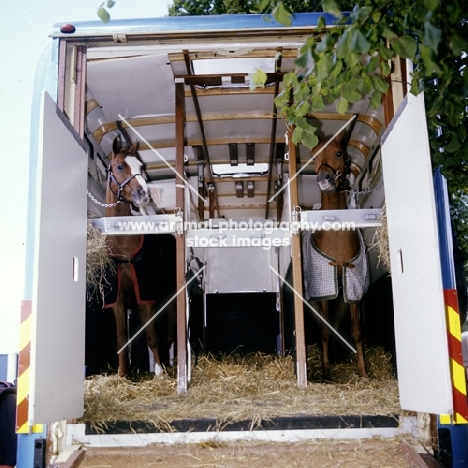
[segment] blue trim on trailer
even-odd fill
[[[434,185],[438,225],[439,239],[439,249],[443,286],[444,290],[456,290],[456,282],[454,262],[452,228],[450,214],[450,207],[448,195],[447,182],[439,167],[435,172],[434,179]],[[458,468],[468,468],[468,424],[442,424],[438,417],[438,439],[439,459],[445,467]]]
[[[47,435],[47,426],[44,424],[42,432],[27,434],[18,434],[17,461],[16,468],[34,468],[38,467],[42,468],[46,464],[39,462],[44,458],[45,452],[45,447]]]
[[[262,29],[281,29],[287,27],[278,23],[270,15],[254,14],[232,14],[227,15],[210,15],[169,17],[138,19],[112,20],[107,23],[98,21],[76,22],[71,22],[76,28],[75,32],[70,34],[64,34],[60,32],[60,28],[64,23],[54,25],[52,36],[69,37],[87,35],[108,35],[116,32],[127,33],[181,32],[188,31],[208,31]],[[332,25],[336,22],[337,18],[330,14],[324,13],[298,13],[293,16],[292,24],[287,28],[306,27],[312,27],[317,26],[320,17],[324,17],[327,25]]]
[[[442,279],[444,291],[448,289],[452,290],[456,289],[456,281],[454,263],[452,229],[450,215],[450,206],[448,197],[447,182],[439,167],[434,176],[434,184],[438,224],[439,238],[439,248],[441,265]]]

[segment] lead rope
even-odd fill
[[[377,186],[371,189],[363,190],[364,191],[354,190],[346,190],[344,191],[349,193],[351,198],[350,201],[350,208],[352,209],[356,208],[357,204],[357,196],[360,195],[365,195],[379,189],[383,186],[383,182]]]
[[[94,203],[103,207],[113,207],[120,203],[122,202],[119,200],[117,200],[117,202],[110,204],[103,203],[96,199],[89,190],[87,190],[87,194],[88,196]]]

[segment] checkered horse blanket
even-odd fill
[[[335,299],[339,295],[339,290],[337,266],[328,264],[336,260],[322,252],[313,244],[312,231],[304,231],[302,234],[302,257],[304,288],[305,299],[314,301]],[[370,283],[368,261],[366,253],[366,247],[361,233],[357,230],[360,242],[360,251],[349,263],[353,263],[354,269],[343,265],[343,274],[342,276],[344,301],[349,304],[360,302],[368,288]]]

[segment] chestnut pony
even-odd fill
[[[343,291],[348,280],[347,272],[358,272],[354,269],[356,260],[361,255],[366,256],[365,249],[360,233],[356,230],[338,229],[320,229],[310,234],[310,239],[315,251],[319,251],[326,256],[327,268],[337,268],[327,277],[336,283],[336,309],[335,320],[333,324],[336,330],[349,308],[351,323],[351,335],[356,346],[358,372],[363,377],[367,377],[363,340],[364,324],[359,302],[368,286],[369,279],[368,275],[367,258],[363,259],[362,267],[357,274],[360,291],[354,299],[345,303]],[[321,210],[344,210],[348,208],[346,197],[346,190],[350,189],[347,177],[351,172],[349,159],[345,153],[345,149],[340,135],[326,145],[323,141],[312,152],[317,155],[313,161],[313,167],[317,177],[317,182],[321,191]],[[330,328],[320,321],[320,330],[322,345],[322,377],[326,380],[330,380],[329,342],[331,334]],[[314,299],[314,303],[318,306],[320,314],[329,323],[329,300]],[[320,272],[313,271],[311,275],[320,275]]]
[[[152,318],[156,310],[155,303],[140,305],[136,300],[134,278],[132,278],[132,258],[142,244],[142,235],[135,235],[109,235],[107,239],[111,254],[119,268],[119,284],[116,304],[111,306],[116,321],[119,375],[125,377],[128,372],[128,358],[126,346],[128,342],[127,331],[127,304],[131,302],[132,310],[138,310],[141,324],[145,324],[146,341],[154,359],[154,371],[157,376],[162,370],[158,346],[158,339]],[[135,155],[137,148],[137,144],[127,147],[119,148],[117,137],[113,143],[113,151],[110,157],[106,198],[106,217],[131,216],[131,205],[140,208],[146,206],[150,200],[150,196],[141,162]]]

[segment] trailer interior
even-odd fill
[[[390,224],[398,232],[412,232],[414,222],[427,221],[420,204],[432,197],[421,191],[432,186],[431,167],[412,156],[423,147],[415,134],[425,129],[424,119],[412,116],[390,123],[406,95],[406,61],[394,61],[391,87],[378,109],[372,107],[368,96],[350,106],[345,115],[337,112],[334,104],[306,117],[317,127],[320,138],[326,140],[345,129],[349,132],[347,151],[351,161],[349,208],[341,213],[320,211],[320,191],[310,162],[312,155],[307,147],[292,144],[290,132],[275,105],[285,74],[295,70],[299,50],[310,34],[320,37],[316,14],[298,14],[289,28],[255,15],[197,18],[161,18],[144,22],[131,20],[108,25],[77,23],[63,31],[58,24],[53,34],[57,64],[56,107],[87,156],[86,193],[79,193],[87,206],[87,217],[106,236],[127,233],[119,223],[130,221],[105,217],[108,159],[115,138],[128,147],[138,140],[137,154],[144,166],[152,201],[144,209],[134,210],[131,220],[142,221],[132,232],[151,235],[165,253],[163,265],[154,266],[161,276],[170,271],[176,278],[177,290],[184,290],[188,265],[193,268],[193,262],[204,266],[198,297],[177,294],[177,393],[186,393],[190,388],[190,370],[192,355],[259,352],[294,357],[297,386],[307,387],[306,346],[317,338],[313,320],[304,310],[303,303],[284,289],[289,267],[301,270],[295,259],[300,251],[299,230],[290,228],[292,222],[352,221],[361,231],[368,249],[371,275],[370,293],[366,303],[367,346],[382,345],[398,359],[399,385],[406,409],[431,406],[414,389],[414,375],[423,388],[430,380],[434,366],[450,372],[437,346],[445,346],[445,333],[430,328],[427,312],[440,306],[439,293],[418,272],[437,275],[436,258],[417,256],[422,242],[433,242],[433,233],[418,240],[411,234],[391,258],[399,288],[407,288],[398,294],[375,245],[375,231],[382,223],[382,209],[386,203],[388,214],[402,216],[401,222]],[[111,335],[112,315],[95,314],[103,305],[87,302],[86,373],[90,376],[116,360]],[[419,185],[401,188],[400,160],[420,175]],[[254,76],[259,69],[267,75],[265,86],[256,86]],[[423,113],[423,102],[410,100],[405,108]],[[440,383],[441,406],[447,408],[448,387]],[[385,144],[396,157],[382,164],[382,149]],[[410,319],[412,327],[425,326],[416,333],[399,333]],[[63,158],[61,164],[72,178],[72,159]],[[434,345],[430,360],[425,342],[429,335]],[[67,218],[74,226],[85,225],[87,220],[79,220]],[[407,278],[416,277],[423,294]],[[76,197],[76,189],[67,185],[70,196]],[[48,315],[52,307],[43,307],[41,314]],[[301,291],[302,283],[294,281],[294,289]],[[403,359],[410,348],[414,359]],[[404,136],[392,137],[398,129]],[[417,207],[407,205],[414,198]],[[52,130],[51,141],[59,133]],[[46,418],[41,411],[35,418]]]

